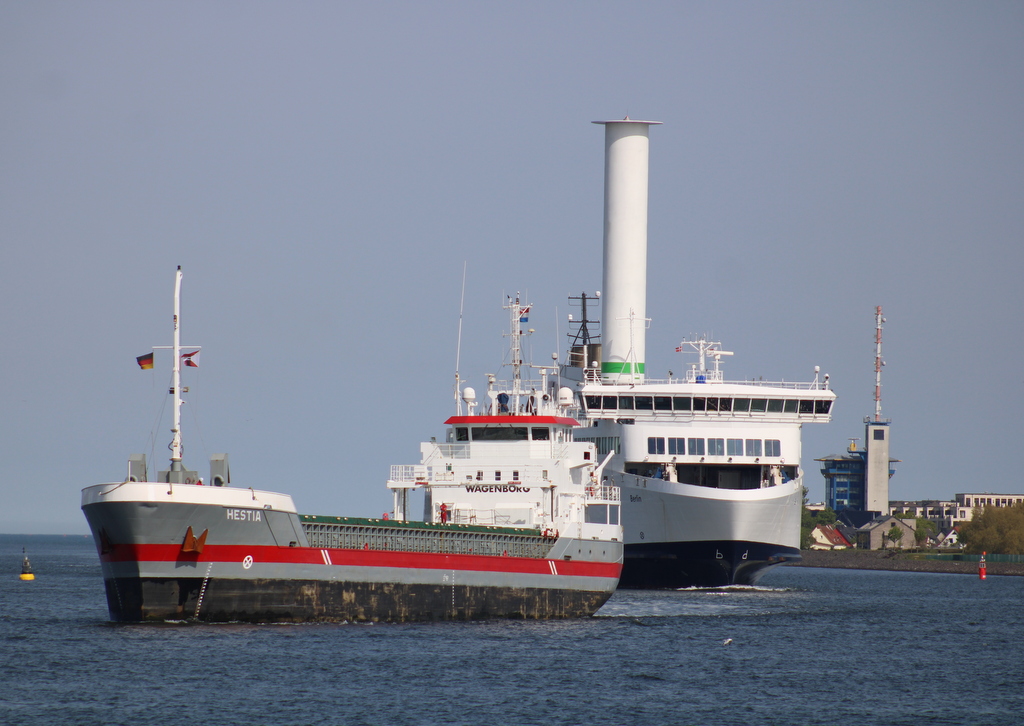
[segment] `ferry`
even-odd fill
[[[575,322],[569,354],[561,369],[562,380],[574,385],[581,427],[575,438],[595,443],[599,457],[611,456],[600,481],[620,488],[625,541],[625,558],[620,588],[708,588],[754,584],[771,567],[800,560],[800,524],[803,499],[801,433],[804,425],[829,422],[835,395],[816,366],[813,379],[804,382],[726,381],[720,361],[734,353],[703,335],[681,340],[674,351],[697,358],[660,381],[646,376],[646,294],[649,127],[657,122],[627,119],[597,123],[605,126],[605,207],[603,291],[570,299],[581,307],[583,317]],[[588,320],[601,305],[600,334],[592,334],[599,321]]]
[[[175,276],[171,383],[173,420],[170,465],[150,479],[145,455],[131,455],[125,479],[84,488],[81,503],[99,554],[109,614],[112,621],[281,622],[389,622],[510,618],[575,618],[593,615],[616,589],[624,558],[618,488],[599,484],[608,457],[599,462],[595,443],[574,440],[573,391],[553,385],[557,366],[539,370],[540,382],[527,379],[518,354],[513,359],[511,384],[502,384],[490,375],[483,405],[471,387],[456,388],[456,413],[445,421],[444,441],[422,443],[419,464],[392,466],[388,482],[395,508],[381,519],[300,513],[290,495],[232,484],[227,454],[212,456],[208,481],[183,465],[180,408],[183,401],[182,368],[194,367],[198,347],[180,345],[180,298],[182,275],[180,266]],[[509,301],[512,346],[518,351],[526,309],[517,298]],[[409,509],[422,497],[423,519],[411,520]],[[153,367],[152,353],[138,358],[141,368]]]

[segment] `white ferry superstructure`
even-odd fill
[[[824,376],[802,384],[723,380],[720,358],[733,354],[705,338],[683,341],[675,350],[696,353],[698,361],[680,377],[656,381],[645,376],[648,128],[653,122],[627,120],[603,122],[606,132],[604,278],[601,343],[589,335],[586,304],[569,358],[561,370],[563,379],[575,382],[581,425],[575,439],[593,441],[600,457],[612,456],[602,473],[602,482],[621,487],[625,558],[620,587],[649,588],[711,587],[754,584],[768,567],[798,559],[802,500],[801,435],[803,424],[829,422],[835,395]]]

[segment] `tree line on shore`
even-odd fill
[[[960,541],[964,543],[966,552],[973,554],[985,552],[992,554],[1024,554],[1024,501],[1005,507],[989,506],[975,509],[971,521],[963,523],[960,527]]]

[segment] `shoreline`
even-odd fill
[[[876,550],[801,550],[802,563],[789,563],[789,566],[847,569],[855,569],[962,574],[978,576],[978,562],[971,562],[917,559],[912,555],[900,552]],[[1024,576],[1024,563],[987,562],[987,576]]]

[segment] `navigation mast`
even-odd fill
[[[510,331],[511,343],[510,347],[511,363],[513,371],[512,392],[512,411],[519,411],[520,395],[522,391],[521,385],[522,349],[521,339],[524,334],[519,324],[528,322],[531,304],[522,304],[518,291],[514,299],[509,295],[507,304],[502,307],[510,311]],[[533,333],[532,329],[527,333]]]
[[[199,479],[196,472],[185,470],[182,465],[183,451],[181,429],[181,407],[183,403],[181,393],[188,393],[188,387],[181,387],[181,366],[184,359],[186,365],[197,367],[192,357],[199,353],[201,346],[190,346],[187,350],[194,348],[193,352],[181,353],[182,347],[180,340],[180,297],[182,277],[180,264],[176,269],[174,294],[173,335],[173,344],[169,346],[154,346],[153,349],[170,349],[172,353],[172,378],[169,392],[173,397],[173,406],[172,440],[169,446],[171,453],[169,470],[159,472],[160,480],[169,483],[193,483]]]
[[[180,471],[182,458],[182,443],[180,425],[180,411],[182,403],[180,385],[180,294],[182,275],[180,264],[177,269],[175,278],[173,331],[173,353],[172,384],[171,391],[173,395],[173,418],[171,450],[171,471]]]

